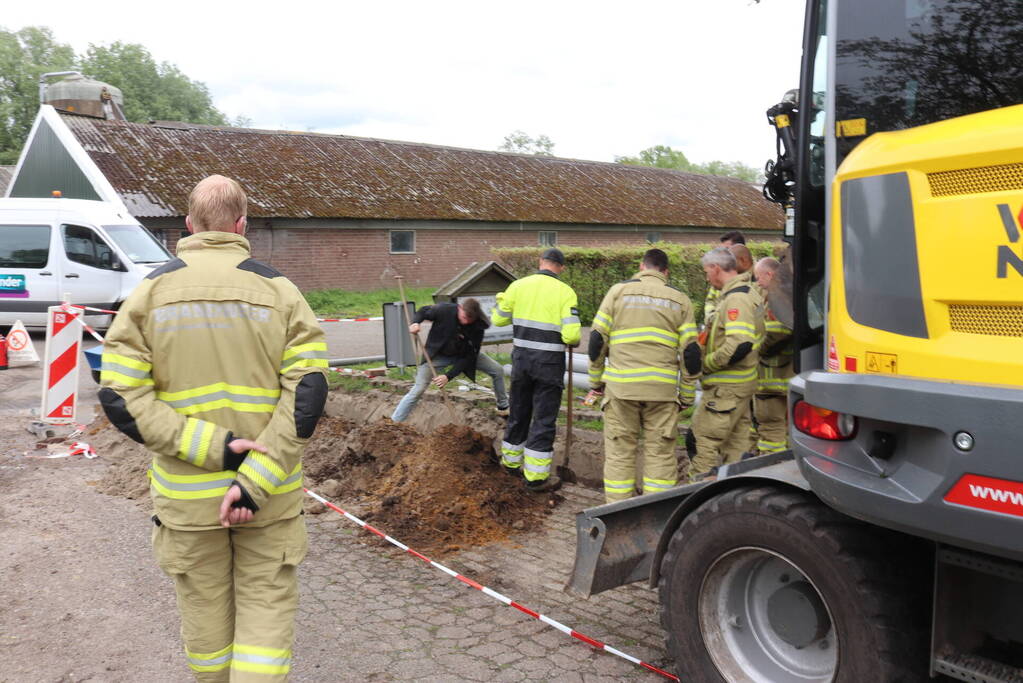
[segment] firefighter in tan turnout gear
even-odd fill
[[[159,566],[174,580],[187,662],[199,681],[285,681],[290,668],[297,595],[296,568],[306,554],[301,455],[321,413],[326,398],[326,347],[323,332],[298,289],[274,269],[251,258],[245,233],[246,197],[237,182],[215,175],[199,183],[190,196],[186,224],[192,235],[178,242],[177,258],[152,272],[124,303],[108,333],[102,359],[100,400],[111,422],[154,454],[149,474],[154,510],[153,546]]]
[[[756,388],[758,357],[757,345],[763,336],[763,319],[759,307],[759,296],[752,292],[750,284],[737,274],[735,257],[726,247],[718,247],[705,254],[701,260],[709,284],[721,290],[717,311],[708,322],[701,338],[705,335],[703,361],[702,398],[692,420],[692,431],[695,438],[696,450],[689,473],[690,480],[700,477],[725,462],[734,462],[740,459],[749,440],[747,417]]]
[[[595,317],[589,342],[590,384],[595,390],[605,385],[604,412],[604,486],[606,502],[622,501],[636,494],[636,452],[641,432],[644,446],[642,493],[648,494],[677,486],[676,442],[679,408],[693,404],[696,378],[702,367],[692,303],[684,293],[668,284],[668,258],[663,250],[651,249],[643,256],[642,269],[635,278],[613,286],[605,296]]]
[[[775,317],[769,305],[765,303],[764,316],[765,337],[759,353],[758,380],[755,401],[755,414],[758,424],[759,437],[756,445],[761,455],[786,450],[788,443],[787,395],[789,380],[794,376],[792,331]],[[775,258],[763,258],[756,263],[755,270],[756,279],[766,301],[766,290],[771,284],[780,265]]]

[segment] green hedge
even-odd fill
[[[697,321],[701,321],[704,303],[708,287],[700,261],[702,254],[719,244],[694,244],[658,243],[653,245],[610,245],[602,247],[559,247],[566,256],[566,267],[560,278],[575,289],[578,296],[580,316],[584,325],[589,325],[607,291],[612,285],[632,277],[638,270],[643,253],[653,246],[665,251],[669,258],[670,283],[688,294],[694,304]],[[520,277],[535,271],[539,257],[545,247],[495,248],[491,251],[499,261]],[[766,256],[779,256],[787,246],[780,242],[754,242],[747,244],[756,260]]]

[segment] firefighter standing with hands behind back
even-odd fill
[[[177,257],[148,275],[123,304],[107,335],[102,359],[100,401],[111,423],[154,454],[149,474],[154,510],[153,548],[159,565],[174,581],[187,660],[197,679],[204,681],[284,681],[290,670],[294,622],[298,599],[296,568],[306,554],[301,455],[320,417],[326,397],[327,349],[323,333],[300,291],[276,270],[251,258],[246,229],[246,196],[236,181],[213,175],[200,182],[190,194],[186,226],[192,235],[177,242]]]

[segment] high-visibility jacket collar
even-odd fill
[[[746,274],[738,274],[722,286],[721,293],[722,297],[733,289],[737,287],[750,285],[750,277]]]
[[[204,231],[189,236],[178,241],[176,251],[179,255],[182,251],[212,248],[226,250],[235,250],[246,255],[251,253],[250,243],[244,236],[234,233],[219,231]]]
[[[537,271],[537,274],[547,275],[556,279],[559,279],[559,275],[550,270],[546,269],[541,269]]]
[[[665,284],[667,284],[668,279],[667,275],[656,270],[640,270],[635,277],[640,279],[649,278],[656,279]]]

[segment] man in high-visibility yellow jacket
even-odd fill
[[[607,503],[624,500],[636,494],[636,453],[641,432],[644,446],[642,493],[649,494],[676,486],[678,466],[675,454],[679,409],[693,404],[696,379],[701,370],[701,358],[692,304],[688,296],[668,283],[668,257],[661,249],[650,249],[644,255],[640,272],[633,279],[611,286],[595,316],[589,342],[590,383],[594,390],[606,386],[602,408],[604,413],[604,488]]]
[[[539,492],[553,490],[560,484],[559,478],[551,475],[557,417],[559,413],[564,382],[566,346],[577,346],[581,335],[577,307],[577,296],[571,287],[558,279],[565,262],[563,253],[554,247],[543,252],[537,273],[514,281],[506,291],[498,294],[491,318],[495,326],[513,325],[512,385],[510,396],[510,412],[502,444],[501,464],[510,472],[522,469],[528,491]]]
[[[705,254],[701,260],[709,283],[721,290],[720,302],[714,317],[707,323],[702,379],[703,395],[693,417],[691,429],[695,438],[696,454],[692,459],[689,475],[690,481],[705,474],[725,462],[735,462],[741,458],[749,439],[748,423],[744,422],[750,409],[750,400],[756,391],[758,346],[763,336],[763,319],[759,295],[752,292],[749,284],[738,275],[734,256],[724,247],[718,247]]]
[[[298,289],[273,268],[251,258],[245,234],[246,197],[236,181],[213,175],[199,183],[190,196],[186,224],[192,235],[178,242],[177,257],[151,273],[126,300],[108,332],[102,358],[100,400],[111,423],[154,454],[149,475],[154,509],[153,545],[158,564],[175,581],[186,658],[198,681],[284,681],[290,669],[294,614],[298,603],[296,568],[307,552],[303,508],[301,454],[317,423],[326,398],[326,345],[322,330]]]
[[[757,447],[761,455],[785,450],[788,446],[788,413],[787,404],[788,384],[793,375],[793,353],[792,330],[776,318],[769,305],[765,303],[765,336],[760,352],[755,409],[759,435]],[[773,281],[780,264],[776,259],[768,257],[758,261],[755,267],[757,282],[765,293]]]

